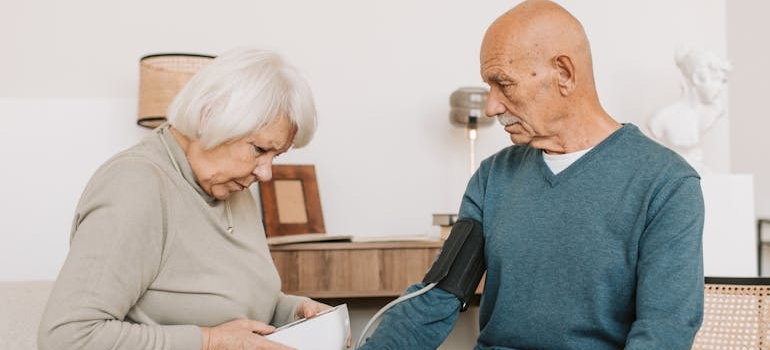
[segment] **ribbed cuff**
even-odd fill
[[[273,317],[272,324],[277,327],[286,324],[295,320],[297,309],[303,302],[311,300],[309,298],[292,295],[282,295],[277,302]]]

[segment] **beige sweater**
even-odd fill
[[[53,289],[41,323],[38,342],[41,350],[90,349],[163,350],[201,350],[201,334],[198,326],[213,326],[239,318],[253,319],[278,326],[293,320],[296,306],[306,298],[281,294],[280,280],[269,253],[259,212],[250,191],[233,193],[228,200],[231,209],[233,232],[227,233],[226,203],[209,196],[198,185],[182,151],[165,126],[148,135],[137,145],[115,156],[98,169],[82,194],[74,219],[69,253]],[[175,169],[169,154],[177,161],[180,170]],[[168,152],[161,139],[166,141]]]

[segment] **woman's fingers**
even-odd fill
[[[314,316],[318,313],[324,310],[331,308],[331,306],[313,300],[309,300],[300,305],[297,311],[297,317],[303,318],[309,318]]]
[[[251,320],[245,320],[248,321],[247,327],[252,331],[252,333],[263,335],[269,334],[274,332],[276,328],[273,326],[266,324],[262,322]]]

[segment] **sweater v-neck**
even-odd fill
[[[553,173],[545,161],[542,149],[533,149],[533,152],[537,159],[537,165],[547,183],[553,188],[573,177],[577,176],[589,166],[586,165],[590,163],[595,159],[601,156],[602,152],[616,142],[616,140],[631,131],[637,129],[635,125],[628,123],[624,123],[619,129],[615,131],[585,154],[578,159],[566,168],[557,174]]]

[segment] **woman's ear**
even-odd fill
[[[558,82],[559,90],[562,96],[566,96],[570,94],[575,88],[575,68],[572,62],[570,57],[566,55],[560,55],[554,58],[554,64],[558,74]]]

